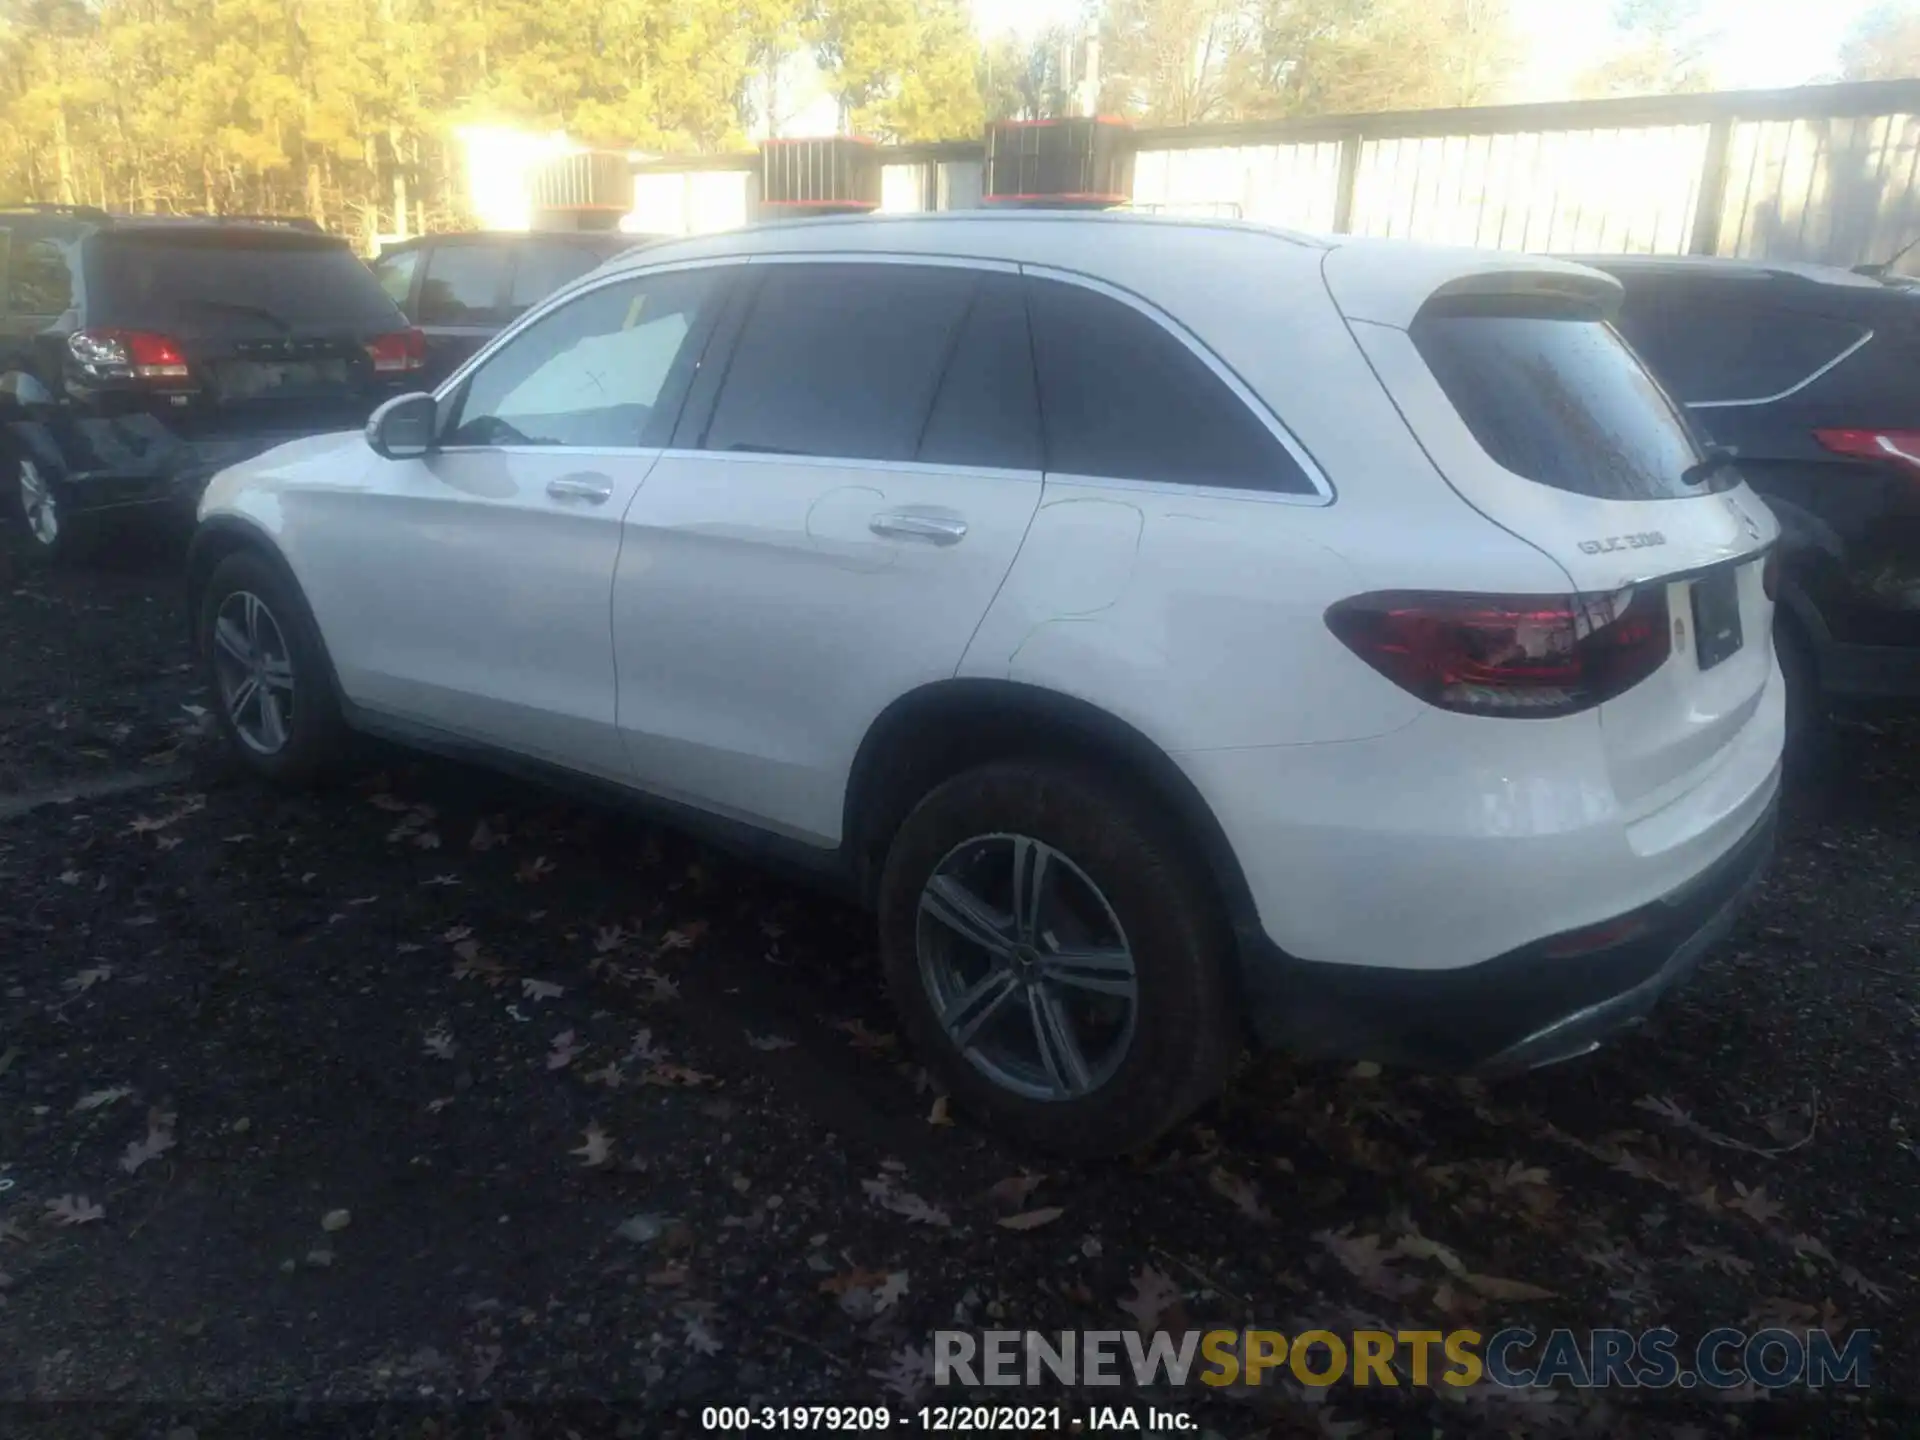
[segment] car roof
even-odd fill
[[[531,241],[557,241],[585,248],[607,251],[609,255],[656,240],[658,236],[604,231],[495,231],[434,232],[384,244],[380,253],[384,255],[418,248],[424,245],[463,245],[516,244]]]
[[[1475,278],[1525,273],[1551,277],[1618,299],[1618,282],[1589,268],[1524,253],[1435,246],[1409,241],[1305,233],[1247,222],[1118,211],[959,211],[914,214],[838,216],[755,224],[740,229],[659,242],[603,265],[598,274],[681,261],[789,253],[906,254],[1030,264],[1080,272],[1152,297],[1168,287],[1174,271],[1205,275],[1222,284],[1331,286],[1347,317],[1404,327],[1435,290]]]

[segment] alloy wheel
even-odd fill
[[[936,1019],[955,1048],[996,1085],[1027,1098],[1059,1102],[1087,1096],[1114,1076],[1132,1045],[1138,1006],[1138,983],[1133,952],[1111,904],[1084,871],[1059,850],[1024,834],[990,834],[969,839],[951,850],[935,868],[920,894],[916,935],[918,970]]]
[[[51,547],[58,541],[60,523],[57,500],[50,485],[41,475],[33,461],[22,458],[18,463],[18,485],[22,511],[30,531],[40,545]]]
[[[282,627],[264,601],[249,591],[234,591],[225,597],[217,610],[212,638],[215,667],[222,704],[235,733],[247,747],[262,755],[278,754],[287,745],[294,713],[295,678]]]

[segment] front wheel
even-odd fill
[[[220,725],[232,753],[244,767],[265,778],[291,786],[309,782],[334,766],[344,752],[344,731],[323,651],[303,601],[291,583],[261,556],[243,550],[221,561],[208,580],[200,607],[198,638]]]
[[[881,883],[879,935],[889,988],[914,1047],[960,1102],[1024,1144],[1070,1154],[1112,1154],[1140,1148],[1182,1119],[1223,1085],[1239,1047],[1228,994],[1228,934],[1218,905],[1172,826],[1131,789],[1075,767],[1035,760],[992,764],[957,776],[931,792],[904,822],[891,847]]]

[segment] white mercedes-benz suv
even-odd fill
[[[1595,271],[1536,258],[1128,216],[951,214],[789,223],[655,246],[611,262],[527,314],[436,391],[388,402],[360,433],[299,440],[221,473],[205,493],[189,573],[196,632],[235,754],[266,778],[307,779],[357,730],[600,783],[708,833],[830,877],[875,910],[888,983],[912,1041],[960,1102],[1031,1144],[1112,1152],[1153,1138],[1217,1090],[1243,1040],[1418,1065],[1520,1069],[1579,1054],[1644,1013],[1726,928],[1771,850],[1783,733],[1782,687],[1771,644],[1774,521],[1720,452],[1705,451],[1608,322],[1619,287]]]

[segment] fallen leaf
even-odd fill
[[[452,945],[468,939],[472,933],[471,927],[464,925],[456,925],[443,932],[443,939]]]
[[[930,1125],[946,1127],[951,1127],[954,1123],[949,1111],[949,1101],[947,1095],[936,1095],[927,1119]]]
[[[369,796],[369,803],[374,807],[390,813],[405,813],[412,808],[411,804],[388,793],[377,793]]]
[[[1370,1291],[1385,1298],[1401,1299],[1420,1287],[1418,1283],[1392,1269],[1393,1255],[1381,1251],[1379,1235],[1354,1236],[1322,1230],[1312,1237],[1332,1254],[1349,1273]]]
[[[1146,1266],[1133,1275],[1133,1293],[1119,1302],[1119,1307],[1133,1318],[1139,1331],[1149,1334],[1158,1328],[1162,1316],[1181,1300],[1181,1290],[1165,1273],[1154,1267]]]
[[[896,1189],[890,1177],[861,1181],[863,1192],[882,1207],[911,1221],[942,1227],[950,1226],[951,1220],[948,1214],[913,1194]]]
[[[719,1353],[722,1347],[720,1343],[707,1328],[703,1319],[696,1316],[688,1318],[685,1322],[685,1338],[687,1346],[703,1356],[709,1356]]]
[[[429,830],[422,830],[412,835],[409,840],[415,847],[425,850],[436,850],[441,848],[441,841],[437,832]]]
[[[794,1047],[797,1042],[775,1035],[757,1036],[748,1031],[747,1039],[751,1048],[761,1051],[776,1051]]]
[[[1715,1271],[1732,1276],[1747,1276],[1753,1269],[1752,1263],[1725,1250],[1688,1242],[1685,1247],[1694,1258],[1689,1262],[1691,1268]]]
[[[1884,1287],[1867,1279],[1856,1269],[1850,1265],[1844,1265],[1839,1270],[1841,1281],[1859,1293],[1883,1304],[1890,1301],[1890,1294]]]
[[[443,1060],[452,1060],[455,1055],[455,1046],[451,1036],[444,1028],[437,1028],[423,1035],[424,1053]]]
[[[875,1313],[884,1313],[908,1292],[910,1274],[906,1271],[890,1272],[873,1292],[873,1308]]]
[[[688,1268],[683,1264],[677,1262],[647,1273],[644,1279],[648,1285],[658,1287],[676,1287],[686,1283],[689,1275]]]
[[[1273,1218],[1270,1212],[1260,1203],[1256,1187],[1250,1182],[1233,1174],[1222,1167],[1216,1166],[1209,1173],[1209,1185],[1215,1192],[1230,1200],[1242,1213],[1255,1220],[1265,1222]]]
[[[597,931],[594,941],[594,948],[598,954],[607,954],[622,948],[632,938],[624,927],[617,924],[612,926],[602,927]]]
[[[589,1123],[584,1133],[584,1144],[568,1153],[583,1157],[583,1164],[589,1167],[601,1166],[610,1158],[612,1150],[612,1140],[597,1123]]]
[[[652,1044],[651,1028],[641,1028],[636,1033],[624,1058],[625,1063],[651,1063],[665,1059],[665,1052]]]
[[[563,985],[529,978],[523,978],[521,982],[523,994],[528,1000],[536,1002],[560,997],[565,993]]]
[[[665,1218],[655,1214],[642,1213],[634,1215],[616,1226],[616,1233],[623,1238],[638,1244],[650,1243],[662,1234],[666,1226]]]
[[[523,882],[538,881],[558,868],[544,856],[540,855],[523,862],[516,871],[516,880]]]
[[[1355,1064],[1348,1073],[1353,1078],[1367,1080],[1378,1078],[1382,1072],[1381,1067],[1377,1062],[1364,1060]]]
[[[1014,1207],[1024,1204],[1028,1196],[1044,1181],[1044,1174],[1025,1173],[1007,1177],[988,1188],[987,1196],[999,1203]]]
[[[321,1227],[325,1232],[333,1233],[347,1228],[351,1222],[351,1212],[344,1208],[327,1211],[321,1218]]]
[[[830,1276],[818,1284],[818,1290],[822,1293],[842,1295],[858,1289],[872,1290],[887,1280],[887,1272],[856,1267],[852,1270]]]
[[[692,1068],[662,1061],[651,1066],[641,1076],[641,1084],[686,1088],[690,1088],[712,1083],[716,1077]]]
[[[1014,1230],[1027,1230],[1048,1224],[1060,1217],[1064,1212],[1062,1207],[1045,1207],[1001,1218],[996,1222],[999,1227]]]
[[[145,1164],[174,1147],[175,1141],[170,1127],[150,1122],[148,1133],[143,1140],[130,1142],[119,1163],[121,1169],[128,1174],[135,1173]]]
[[[1467,1272],[1458,1277],[1467,1285],[1478,1293],[1490,1299],[1505,1301],[1543,1300],[1556,1298],[1556,1292],[1525,1282]]]
[[[546,1059],[546,1069],[551,1070],[558,1070],[570,1065],[582,1049],[576,1037],[576,1032],[570,1029],[557,1035],[552,1042],[552,1048]]]
[[[73,1107],[74,1112],[90,1111],[110,1104],[133,1093],[132,1087],[122,1085],[102,1089],[83,1095]]]
[[[601,1069],[586,1073],[581,1077],[585,1083],[604,1085],[610,1089],[619,1089],[625,1082],[625,1072],[617,1062],[609,1061]]]
[[[48,1219],[63,1226],[69,1226],[100,1221],[104,1218],[104,1206],[88,1201],[84,1195],[64,1195],[45,1203]]]
[[[649,969],[640,971],[640,977],[648,982],[649,990],[648,1000],[664,1001],[677,999],[681,990],[678,983],[666,976]]]
[[[897,1045],[896,1037],[892,1034],[872,1031],[857,1017],[836,1023],[836,1028],[850,1036],[850,1043],[857,1049],[876,1051],[891,1050]]]
[[[469,849],[478,852],[488,851],[501,842],[489,827],[485,819],[477,822],[469,841]]]
[[[1756,1187],[1750,1190],[1742,1182],[1735,1181],[1737,1197],[1726,1202],[1726,1208],[1740,1211],[1762,1225],[1769,1225],[1785,1216],[1784,1207],[1769,1197],[1764,1187]]]
[[[881,1380],[885,1390],[910,1406],[928,1392],[934,1373],[934,1364],[930,1347],[915,1347],[907,1345],[891,1353],[886,1369],[868,1371],[869,1377]]]
[[[113,971],[112,965],[103,964],[82,969],[63,983],[63,988],[76,994],[86,992],[99,983],[111,978]]]

